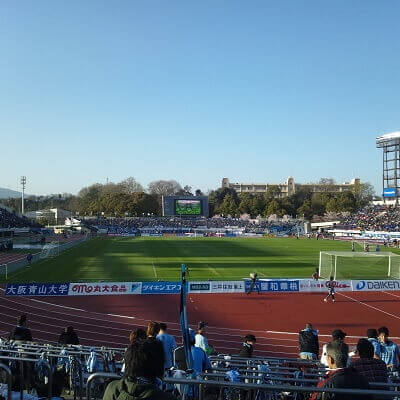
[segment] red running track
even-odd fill
[[[207,336],[216,349],[222,352],[235,353],[239,350],[243,336],[247,333],[254,333],[257,338],[256,351],[260,355],[294,356],[297,352],[297,332],[304,327],[306,322],[311,322],[320,332],[321,345],[328,341],[331,330],[339,328],[348,333],[348,344],[355,344],[358,336],[364,336],[367,329],[384,325],[388,327],[393,338],[400,339],[400,292],[347,292],[337,294],[337,303],[323,303],[324,293],[256,294],[197,294],[188,296],[188,315],[190,322],[194,325],[199,321],[206,321],[209,325]],[[132,328],[146,325],[149,320],[166,321],[172,334],[179,337],[179,297],[175,295],[136,295],[49,297],[37,298],[7,297],[0,295],[0,335],[6,336],[15,324],[16,317],[22,313],[27,313],[29,317],[29,324],[36,340],[57,341],[58,335],[65,326],[73,325],[80,336],[82,344],[100,346],[121,347],[126,346],[129,333]]]

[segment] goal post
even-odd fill
[[[400,279],[400,255],[390,252],[367,252],[345,251],[321,251],[319,257],[319,275],[321,278],[328,279],[332,276],[335,280],[338,279],[385,279],[389,278],[396,279]]]

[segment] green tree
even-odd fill
[[[238,212],[237,204],[236,203],[233,197],[229,194],[227,194],[224,198],[224,199],[220,207],[219,206],[219,211],[221,214],[235,216]]]
[[[297,209],[297,213],[298,217],[303,217],[308,220],[311,220],[313,216],[313,212],[310,200],[307,200],[303,203],[304,204]]]
[[[274,200],[270,201],[267,206],[265,212],[265,213],[267,216],[275,214],[278,216],[281,216],[281,207],[279,203],[275,198]]]

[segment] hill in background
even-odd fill
[[[21,197],[21,192],[20,192],[13,190],[4,188],[0,188],[0,199],[17,198]]]

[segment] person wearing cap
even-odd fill
[[[376,329],[375,329],[372,328],[367,330],[367,337],[369,342],[373,345],[374,349],[374,358],[379,359],[380,359],[381,353],[381,347],[380,343],[378,339],[378,334]]]
[[[212,354],[214,350],[213,349],[208,343],[208,339],[204,336],[205,332],[205,327],[206,329],[207,323],[202,321],[198,323],[197,329],[197,333],[195,336],[195,346],[200,348],[204,350],[208,356],[209,355]]]
[[[346,336],[346,333],[339,329],[335,329],[337,330],[332,331],[332,342],[337,342],[344,343],[344,340]],[[327,349],[327,345],[326,343],[323,347],[322,351],[321,360],[320,359],[321,364],[328,366],[327,357],[326,359],[327,352],[326,354]]]
[[[312,360],[317,360],[319,351],[318,331],[314,330],[311,323],[307,323],[304,329],[299,332],[299,355],[301,359]]]
[[[251,358],[253,353],[254,347],[256,340],[255,336],[251,334],[247,334],[244,339],[244,341],[241,349],[238,355],[239,357],[250,358]]]

